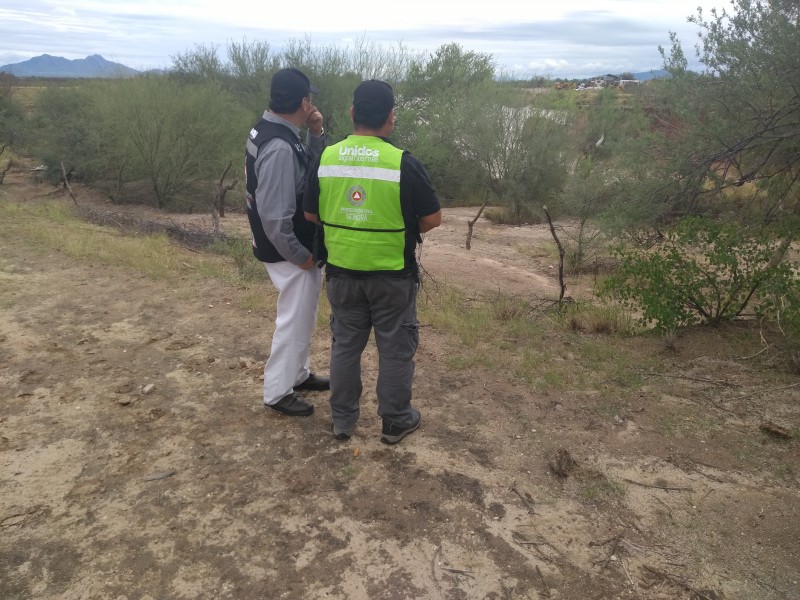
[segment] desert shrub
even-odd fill
[[[60,179],[62,161],[67,170],[75,169],[86,182],[101,180],[115,181],[114,201],[123,201],[123,186],[131,182],[146,180],[159,207],[171,206],[180,196],[193,198],[189,203],[206,208],[208,191],[200,200],[196,189],[217,177],[229,160],[241,160],[243,140],[251,121],[239,105],[214,81],[189,82],[158,76],[149,76],[122,80],[89,82],[61,88],[48,88],[39,95],[33,116],[33,127],[37,133],[32,150],[48,167],[48,176]]]
[[[704,219],[692,218],[683,220],[671,231],[666,234],[663,243],[649,251],[633,248],[616,248],[615,253],[620,260],[620,268],[602,285],[602,293],[620,301],[628,307],[640,312],[639,320],[643,325],[652,326],[661,331],[668,331],[694,324],[704,323],[715,324],[736,318],[751,304],[765,317],[775,319],[779,313],[784,322],[797,322],[800,304],[789,305],[785,303],[791,294],[797,294],[796,269],[778,259],[779,241],[766,236],[757,238],[742,229]]]
[[[800,371],[800,267],[796,264],[782,264],[781,268],[782,272],[780,276],[772,278],[764,283],[762,291],[763,302],[757,307],[757,313],[764,322],[773,325],[777,332],[777,339],[775,343],[783,352],[790,363],[796,371]]]
[[[67,170],[77,170],[85,181],[92,181],[105,170],[104,145],[101,131],[95,126],[97,122],[93,118],[97,110],[95,99],[88,91],[87,86],[77,84],[72,86],[58,87],[48,87],[37,96],[34,106],[31,121],[31,130],[37,132],[30,141],[31,151],[47,168],[45,178],[54,183],[62,179],[61,162]]]
[[[10,147],[15,141],[19,141],[23,136],[25,118],[23,105],[15,98],[11,80],[3,77],[0,73],[0,156],[6,149],[10,155]],[[7,160],[8,156],[2,157]]]
[[[150,183],[159,207],[163,208],[174,202],[176,196],[187,191],[200,182],[217,177],[228,161],[240,159],[242,138],[250,122],[245,113],[221,87],[213,81],[198,83],[185,83],[162,77],[147,77],[116,83],[105,90],[106,99],[113,98],[113,102],[103,102],[104,107],[113,106],[117,119],[104,122],[114,139],[125,145],[125,151],[120,153],[130,157],[136,168]]]

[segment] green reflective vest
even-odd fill
[[[396,271],[404,269],[405,228],[400,201],[400,170],[403,151],[377,137],[351,135],[340,143],[327,147],[322,154],[318,174],[320,190],[319,203],[319,218],[323,225],[329,263],[342,268],[360,271]]]

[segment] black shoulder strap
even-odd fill
[[[281,124],[268,121],[262,118],[255,125],[251,131],[249,138],[259,151],[264,143],[276,137],[282,139],[291,145],[296,155],[302,164],[307,168],[309,164],[309,157],[307,151],[298,138],[289,128]]]

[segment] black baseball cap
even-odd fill
[[[272,76],[270,90],[271,102],[280,105],[293,103],[313,93],[315,94],[319,92],[317,88],[311,85],[309,78],[297,68],[286,68],[278,71]]]
[[[388,116],[390,111],[395,105],[395,99],[392,87],[388,83],[375,79],[362,82],[354,91],[353,100],[354,109],[358,116],[367,119],[377,119],[383,122]]]

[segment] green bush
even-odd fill
[[[616,248],[615,253],[621,261],[619,270],[604,283],[602,293],[618,300],[628,307],[640,311],[639,322],[662,331],[668,331],[694,324],[704,323],[715,324],[737,318],[751,303],[757,313],[774,320],[780,317],[784,323],[797,323],[800,318],[800,302],[786,302],[797,297],[797,269],[780,260],[780,246],[777,240],[767,237],[757,238],[736,227],[697,218],[688,218],[680,222],[657,247],[651,250]]]
[[[87,182],[103,179],[117,181],[114,197],[119,202],[123,197],[123,184],[147,180],[152,195],[160,208],[171,206],[182,196],[185,204],[205,208],[211,193],[211,181],[217,179],[228,161],[242,161],[244,140],[252,120],[236,101],[214,81],[188,82],[162,76],[146,76],[122,80],[88,82],[61,88],[49,88],[40,94],[34,114],[34,128],[37,132],[33,152],[42,158],[54,180],[60,179],[60,163],[64,163],[66,169],[74,168]]]
[[[96,125],[94,117],[97,113],[96,98],[89,94],[87,85],[76,84],[71,86],[56,86],[48,87],[39,94],[35,102],[31,124],[31,138],[30,143],[32,152],[47,167],[46,178],[54,184],[62,179],[61,162],[67,171],[75,169],[86,182],[93,181],[106,169],[102,132]]]
[[[0,150],[5,146],[7,151],[9,146],[16,142],[20,141],[23,136],[25,119],[23,106],[14,96],[11,82],[5,78],[0,73]]]
[[[783,264],[779,267],[780,275],[765,282],[761,291],[763,302],[757,307],[757,313],[764,322],[775,326],[780,337],[776,345],[784,351],[796,370],[800,370],[800,269],[799,265]]]
[[[118,83],[105,91],[116,101],[104,103],[106,107],[113,106],[117,118],[104,121],[107,129],[115,139],[127,146],[127,152],[144,177],[149,180],[159,207],[164,208],[173,202],[178,195],[192,190],[194,185],[217,178],[229,160],[241,160],[241,149],[250,119],[231,97],[214,82],[186,83],[162,77],[145,77]]]

